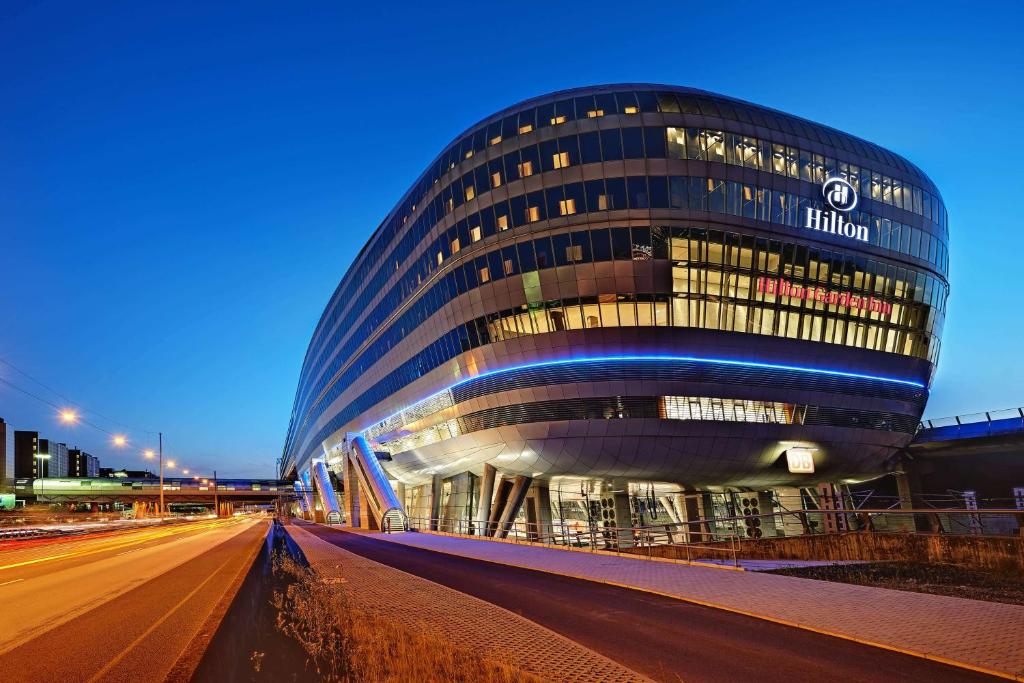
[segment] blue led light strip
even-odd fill
[[[376,420],[375,424],[389,420],[411,407],[432,399],[442,394],[453,390],[467,383],[491,376],[514,372],[520,370],[552,366],[613,361],[653,361],[686,362],[777,370],[793,371],[830,376],[885,382],[925,389],[925,384],[916,381],[835,370],[739,360],[666,355],[619,355],[615,356],[581,357],[522,364],[489,371],[470,377],[465,378],[412,403],[380,420]],[[367,427],[359,431],[366,431]]]

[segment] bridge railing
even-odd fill
[[[964,432],[971,435],[983,436],[989,433],[1002,433],[1009,431],[1024,430],[1024,408],[1012,408],[992,411],[971,413],[939,418],[935,418],[921,421],[919,425],[918,431],[930,430],[940,433],[955,433]]]

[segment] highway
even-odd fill
[[[722,681],[835,681],[880,682],[993,681],[992,677],[897,653],[652,594],[602,584],[444,554],[365,537],[360,534],[306,524],[303,528],[338,546],[378,562],[433,581],[503,607],[563,635],[657,681],[715,682]],[[865,611],[880,608],[875,605],[865,605]]]
[[[85,682],[100,681],[186,680],[266,536],[267,521],[253,518],[210,519],[171,525],[101,533],[59,542],[33,541],[0,549],[0,671],[3,682],[68,680]]]

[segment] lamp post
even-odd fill
[[[39,462],[37,474],[39,475],[40,483],[40,493],[39,497],[42,498],[44,493],[45,477],[42,476],[42,469],[43,461],[50,459],[50,454],[38,453],[37,451],[36,457]]]
[[[163,518],[164,514],[164,476],[162,452],[162,432],[158,432],[159,467],[159,476],[160,480],[159,484],[160,488],[159,493],[159,505],[160,517]]]

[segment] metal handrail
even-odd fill
[[[515,520],[506,526],[506,533],[503,540],[517,544],[522,543],[564,547],[588,548],[592,552],[614,552],[621,555],[623,548],[648,548],[648,556],[652,555],[650,549],[657,545],[673,545],[686,546],[687,562],[697,561],[691,556],[691,549],[731,556],[733,565],[738,567],[738,559],[740,539],[739,535],[707,532],[692,530],[689,534],[710,536],[712,542],[728,542],[727,546],[715,546],[689,542],[679,543],[673,542],[671,533],[666,533],[660,526],[636,527],[620,527],[592,526],[584,531],[569,529],[568,525],[560,522],[542,523]],[[479,539],[488,538],[494,539],[495,532],[499,529],[500,523],[496,522],[479,523],[472,520],[444,518],[408,517],[409,530],[438,532]]]
[[[720,517],[708,517],[690,521],[671,522],[632,527],[609,527],[587,524],[581,519],[578,526],[567,524],[564,520],[541,523],[516,520],[507,526],[506,539],[512,542],[587,548],[594,552],[601,549],[619,552],[624,548],[649,548],[658,545],[686,546],[687,562],[692,560],[694,551],[721,553],[732,556],[735,563],[742,544],[757,539],[744,533],[746,529],[758,528],[752,521],[772,519],[778,527],[784,525],[787,518],[797,520],[806,533],[826,533],[821,522],[829,520],[838,527],[850,530],[872,530],[887,517],[911,519],[918,515],[926,515],[932,519],[946,518],[946,526],[962,527],[963,532],[939,528],[940,532],[981,534],[983,517],[1016,517],[1020,527],[1024,527],[1024,510],[1015,508],[969,509],[964,507],[862,508],[850,508],[838,504],[833,508],[775,511],[769,513]],[[409,517],[409,529],[429,531],[433,530],[463,536],[481,538],[494,536],[498,522],[483,523],[465,519]],[[931,533],[899,529],[904,533]]]

